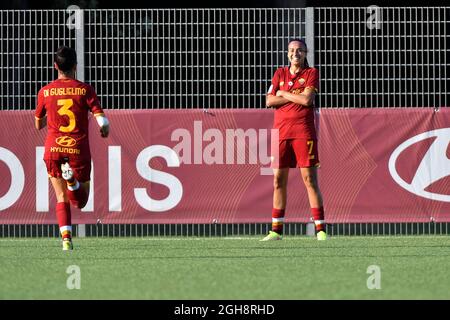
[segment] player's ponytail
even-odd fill
[[[304,64],[302,68],[305,69],[305,68],[309,68],[309,64],[306,57],[305,56],[304,63]]]

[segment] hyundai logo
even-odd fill
[[[450,128],[443,128],[419,134],[401,143],[393,152],[389,160],[389,171],[395,182],[408,191],[419,196],[432,200],[450,202],[450,195],[426,191],[427,188],[437,181],[450,175],[450,160],[446,155],[448,146],[450,142]],[[429,138],[435,138],[433,142],[423,157],[415,171],[414,175],[410,183],[406,182],[398,173],[396,167],[397,158],[408,148],[413,145]],[[400,163],[399,165],[404,165]]]
[[[76,140],[68,136],[60,136],[62,137],[58,137],[55,141],[58,145],[65,147],[72,147],[76,144]]]

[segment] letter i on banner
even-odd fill
[[[90,188],[88,201],[87,202],[85,207],[80,210],[83,212],[93,212],[94,210],[94,166],[92,160],[91,163],[91,168],[90,180],[90,184],[89,188]]]
[[[45,164],[43,160],[44,151],[44,147],[36,147],[35,167],[36,169],[36,212],[49,212],[49,180],[47,170]]]
[[[109,199],[109,212],[118,212],[122,211],[122,191],[121,187],[122,185],[121,176],[122,178],[121,169],[121,146],[108,146],[108,165],[109,163],[108,172]]]

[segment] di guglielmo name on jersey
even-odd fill
[[[68,88],[57,88],[45,89],[44,92],[44,97],[53,96],[63,96],[78,95],[78,96],[82,95],[86,95],[86,89],[84,88],[66,87]]]

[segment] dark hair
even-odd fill
[[[305,46],[306,50],[308,50],[307,45],[305,40],[300,38],[294,38],[289,40],[288,45],[292,42],[297,41],[295,42],[299,42],[301,43]],[[309,67],[309,64],[306,57],[305,56],[304,62],[304,66],[302,67],[307,68]]]
[[[56,52],[54,61],[57,65],[60,70],[65,73],[70,72],[77,63],[76,51],[72,48],[66,46],[62,46],[58,48]]]

